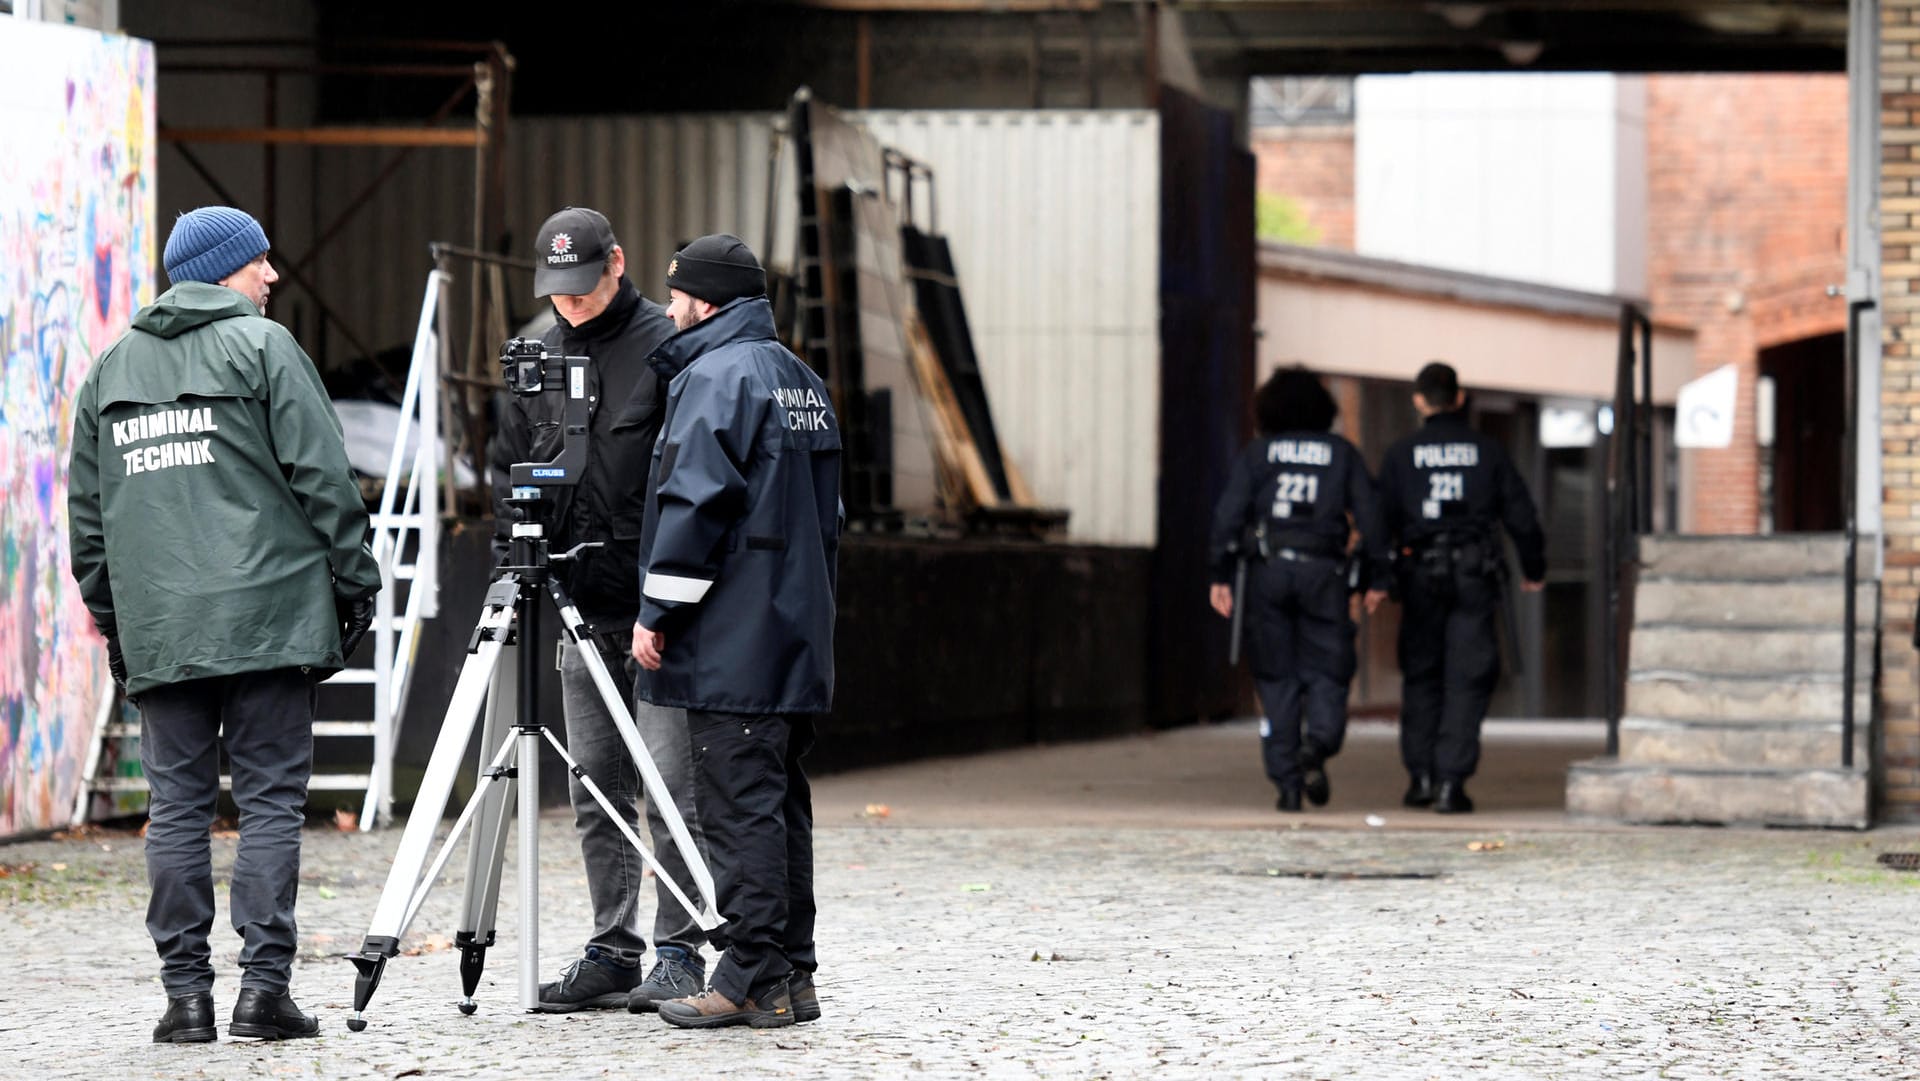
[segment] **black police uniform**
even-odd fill
[[[1462,410],[1430,416],[1421,429],[1392,445],[1379,472],[1386,537],[1396,555],[1394,570],[1403,607],[1398,649],[1403,678],[1401,729],[1402,760],[1410,775],[1443,785],[1466,780],[1478,766],[1480,726],[1501,669],[1495,619],[1505,586],[1506,560],[1497,529],[1503,525],[1514,542],[1526,580],[1541,581],[1545,574],[1544,537],[1527,488],[1501,445],[1471,428]]]
[[[1266,773],[1283,794],[1300,791],[1303,781],[1303,719],[1307,754],[1314,762],[1338,752],[1344,737],[1349,686],[1356,667],[1355,628],[1349,614],[1349,515],[1375,559],[1384,557],[1375,489],[1358,450],[1344,438],[1327,432],[1297,431],[1262,437],[1247,446],[1235,462],[1215,513],[1211,547],[1214,583],[1231,582],[1238,558],[1249,561],[1243,616],[1251,668],[1266,717],[1261,733]]]

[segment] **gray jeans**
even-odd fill
[[[242,987],[285,993],[297,944],[295,913],[304,809],[311,771],[315,686],[308,674],[293,668],[186,681],[143,692],[137,700],[142,719],[141,758],[150,793],[146,854],[151,893],[146,923],[162,963],[162,983],[170,998],[212,990],[214,979],[208,938],[215,912],[209,833],[220,791],[218,746],[224,743],[230,761],[233,796],[240,814],[238,851],[232,870],[229,902],[232,925],[242,938]]]
[[[625,964],[640,965],[646,944],[638,929],[637,913],[645,864],[614,823],[577,778],[570,780],[570,790],[594,914],[594,931],[589,943]],[[561,674],[568,749],[637,834],[643,786],[638,769],[575,645],[563,645]],[[690,742],[685,711],[658,707],[629,696],[638,734],[660,773],[704,861],[707,848],[696,816]],[[707,937],[661,882],[656,882],[655,945],[685,949],[690,963],[700,965],[699,949]],[[652,801],[647,801],[647,819],[652,853],[684,893],[697,904],[700,898],[682,855]],[[622,664],[610,667],[616,683],[630,690],[638,664],[630,656],[631,633],[610,636],[622,651]]]

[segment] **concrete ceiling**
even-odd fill
[[[1353,74],[1428,70],[1843,71],[1848,12],[1847,0],[1169,0],[1157,7],[1175,13],[1200,73],[1207,78],[1324,73]],[[1108,25],[1136,21],[1149,4],[1132,0],[802,0],[805,7],[845,14],[946,19],[963,16],[1053,20],[1054,27],[1076,18]]]

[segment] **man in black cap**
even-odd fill
[[[549,299],[558,319],[542,340],[550,353],[588,356],[589,425],[586,464],[577,487],[552,492],[547,536],[556,552],[584,543],[602,544],[552,568],[604,649],[614,679],[630,692],[634,674],[630,636],[639,608],[638,559],[645,471],[662,419],[664,386],[645,359],[675,329],[662,307],[641,295],[625,274],[625,256],[606,218],[592,209],[568,207],[551,216],[538,231],[534,296]],[[539,1009],[550,1012],[624,1008],[650,1012],[659,1001],[697,992],[704,983],[703,934],[694,919],[656,879],[655,966],[642,978],[645,941],[637,927],[644,868],[641,857],[577,777],[569,783],[594,915],[594,929],[582,956],[540,989]],[[637,832],[642,786],[638,770],[576,646],[563,644],[561,679],[569,751]],[[499,559],[507,554],[512,517],[506,513],[512,463],[553,459],[562,445],[560,395],[501,395],[501,424],[490,449],[496,501],[495,552]],[[697,844],[699,840],[685,712],[651,705],[630,695],[636,727]],[[646,812],[655,856],[683,889],[692,885],[683,858],[651,800]]]
[[[1544,589],[1544,535],[1525,484],[1500,444],[1469,426],[1466,395],[1452,366],[1435,361],[1422,368],[1415,381],[1414,405],[1424,420],[1423,428],[1397,441],[1387,452],[1379,476],[1385,534],[1395,558],[1402,609],[1398,654],[1403,675],[1401,749],[1411,782],[1403,803],[1447,814],[1472,812],[1464,784],[1478,766],[1480,727],[1499,676],[1500,662],[1495,618],[1507,579],[1506,555],[1497,531],[1503,526],[1518,550],[1525,591]],[[1375,590],[1366,599],[1371,611],[1387,594]]]
[[[800,761],[813,742],[815,717],[831,706],[841,435],[823,380],[778,342],[762,269],[751,251],[735,236],[700,237],[678,252],[668,267],[669,313],[681,331],[652,353],[653,367],[670,382],[664,427],[652,463],[641,548],[642,608],[634,632],[634,655],[644,669],[639,693],[657,705],[687,708],[697,774],[697,799],[724,924],[712,936],[724,951],[714,967],[709,991],[660,1005],[661,1018],[680,1027],[776,1027],[816,1019],[811,791]]]

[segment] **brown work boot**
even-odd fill
[[[755,1028],[770,1028],[787,1026],[796,1023],[788,989],[783,983],[767,996],[764,1006],[749,998],[742,1003],[735,1003],[716,990],[709,989],[695,996],[659,1003],[658,1011],[662,1019],[678,1027],[703,1028],[745,1025]]]

